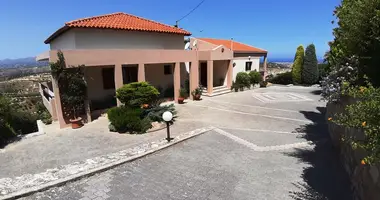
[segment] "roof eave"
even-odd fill
[[[71,27],[68,26],[66,25],[62,27],[55,32],[44,41],[45,44],[48,44],[53,40],[71,28]],[[180,35],[189,36],[193,35],[191,33],[186,31],[186,33],[172,33],[168,32],[152,31],[141,31],[144,32],[153,32],[162,33],[175,34]],[[132,31],[134,30],[123,29],[128,31]],[[75,27],[78,28],[87,28],[85,27]],[[119,30],[121,29],[116,29]],[[136,29],[135,31],[137,31]]]
[[[46,44],[48,44],[53,40],[65,32],[69,29],[71,28],[69,27],[65,25],[65,26],[62,27],[56,31],[51,35],[43,42]]]
[[[266,54],[269,52],[262,50],[264,51],[242,51],[234,50],[234,53],[249,53],[262,54]]]

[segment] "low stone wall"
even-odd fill
[[[376,165],[371,166],[365,165],[361,165],[361,160],[367,153],[362,149],[357,149],[353,150],[350,146],[342,142],[341,137],[344,135],[354,135],[359,138],[364,138],[364,134],[363,131],[357,129],[347,128],[337,125],[333,123],[328,123],[329,133],[334,145],[340,152],[341,160],[347,173],[349,174],[354,192],[354,196],[355,200],[380,200],[380,178],[379,174],[380,170],[380,163]],[[338,103],[328,103],[327,108],[326,119],[335,115],[335,113],[343,113],[345,106],[354,103],[355,99],[345,98],[340,102]]]

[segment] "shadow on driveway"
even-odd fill
[[[303,183],[298,182],[293,184],[300,190],[298,191],[290,191],[290,195],[293,199],[300,200],[347,200],[352,199],[352,195],[350,181],[348,175],[345,171],[342,164],[340,163],[338,149],[334,149],[328,133],[327,125],[324,118],[325,114],[325,107],[317,107],[319,112],[299,111],[308,119],[314,122],[314,123],[299,127],[296,131],[300,133],[304,133],[303,138],[314,143],[315,145],[314,149],[297,149],[291,153],[287,153],[288,156],[292,156],[298,158],[300,162],[304,162],[310,165],[310,166],[303,169],[302,177],[304,181]]]

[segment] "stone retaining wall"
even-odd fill
[[[364,138],[364,134],[363,131],[357,129],[347,128],[331,123],[328,123],[329,133],[334,145],[340,152],[341,159],[343,163],[344,167],[348,174],[349,174],[354,192],[354,196],[355,200],[380,200],[380,178],[379,174],[380,170],[380,163],[376,165],[372,166],[365,165],[361,165],[361,159],[367,154],[363,149],[359,149],[353,150],[350,146],[346,144],[341,141],[341,135],[354,135],[360,138]],[[339,113],[343,112],[346,105],[356,102],[354,101],[356,100],[348,98],[344,98],[341,102],[337,103],[327,103],[327,109],[326,118],[333,117],[335,113]]]

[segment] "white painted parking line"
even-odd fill
[[[298,111],[294,110],[280,109],[276,108],[272,108],[260,106],[245,105],[245,104],[234,103],[223,101],[221,101],[208,99],[204,101],[209,101],[217,103],[223,103],[233,105],[237,105],[247,107],[263,109],[270,110],[279,111],[288,112],[297,113],[301,113]]]
[[[297,135],[304,134],[302,133],[291,132],[279,131],[268,130],[258,129],[243,128],[239,128],[233,127],[235,128],[229,127],[222,127],[218,126],[218,128],[232,130],[250,131],[255,132],[260,132],[277,133],[282,134]]]
[[[313,123],[313,121],[309,120],[305,120],[290,118],[282,117],[267,115],[251,113],[242,112],[238,111],[231,110],[218,108],[214,107],[200,105],[194,104],[191,105],[193,106],[202,107],[217,110],[227,112],[238,114],[248,115],[255,116],[259,116],[268,118],[277,119],[293,121],[301,122],[306,123]]]
[[[284,92],[278,92],[260,93],[254,93],[256,92],[252,93],[252,97],[253,97],[264,103],[268,103],[287,102],[293,102],[310,101],[314,101],[302,95],[292,93]]]
[[[238,137],[223,130],[216,128],[215,127],[214,131],[231,139],[236,142],[245,146],[255,151],[263,152],[274,151],[279,151],[291,149],[296,148],[311,148],[313,147],[312,143],[308,142],[302,142],[290,144],[280,145],[271,146],[267,146],[261,147],[252,143],[248,141]]]

